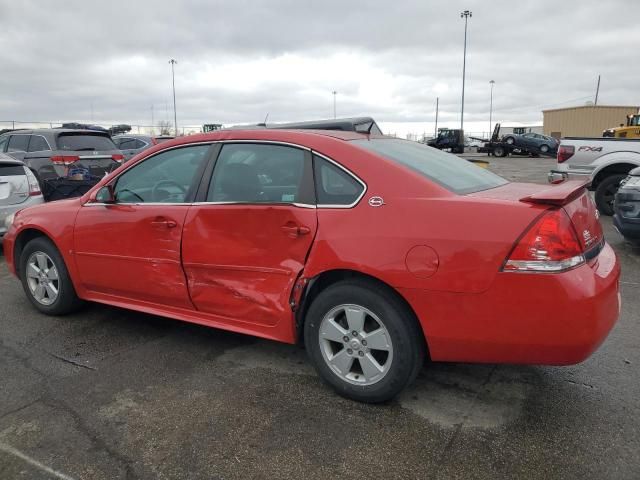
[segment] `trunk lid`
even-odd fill
[[[0,160],[0,206],[8,206],[23,203],[29,196],[29,189],[28,180],[26,175],[25,168],[21,162],[12,162]]]

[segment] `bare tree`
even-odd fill
[[[164,120],[157,123],[160,131],[159,135],[170,135],[172,134],[171,130],[171,126],[169,122]]]

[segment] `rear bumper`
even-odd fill
[[[590,178],[590,174],[588,173],[571,171],[567,170],[563,170],[551,169],[547,175],[547,179],[549,183],[558,183],[559,181],[574,180],[579,180],[583,181]]]
[[[7,230],[5,226],[5,219],[11,214],[13,214],[25,208],[43,203],[45,202],[42,196],[33,196],[28,198],[23,202],[19,204],[4,206],[0,206],[0,238],[6,234]]]
[[[499,273],[489,290],[480,294],[465,294],[405,289],[401,291],[417,313],[424,330],[432,359],[438,361],[563,365],[579,363],[589,357],[605,339],[618,318],[620,310],[619,282],[620,268],[614,251],[607,243],[599,256],[589,264],[558,274]]]
[[[632,219],[626,218],[617,213],[613,217],[613,222],[614,226],[619,233],[627,239],[635,241],[640,241],[640,218],[636,219]]]

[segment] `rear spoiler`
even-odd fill
[[[546,204],[560,206],[565,205],[581,195],[586,187],[590,182],[589,180],[571,180],[553,186],[549,188],[522,198],[519,200],[523,202],[541,204]]]

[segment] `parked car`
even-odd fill
[[[142,151],[165,141],[175,138],[174,136],[162,135],[157,136],[132,134],[126,134],[122,135],[113,136],[112,138],[117,148],[121,149],[126,161]]]
[[[629,172],[629,174],[620,184],[620,186],[615,195],[614,206],[614,213],[613,222],[615,227],[626,239],[635,244],[640,245],[640,166]]]
[[[47,200],[50,182],[54,182],[69,177],[70,173],[85,172],[80,175],[89,182],[88,186],[97,183],[97,180],[121,165],[124,161],[124,157],[121,151],[115,146],[108,133],[90,130],[59,129],[13,130],[0,136],[0,151],[16,159],[23,161],[36,177]]]
[[[4,236],[7,229],[6,225],[12,223],[14,214],[19,210],[30,206],[39,204],[44,202],[43,196],[40,190],[37,180],[31,171],[20,161],[14,159],[5,154],[0,153],[0,237]]]
[[[314,131],[262,129],[222,131],[185,137],[151,147],[110,175],[81,198],[46,204],[17,213],[3,241],[9,270],[18,277],[31,304],[44,314],[59,315],[76,310],[84,299],[289,343],[303,341],[318,374],[340,394],[359,401],[380,402],[394,397],[416,377],[427,353],[433,361],[509,363],[564,365],[583,361],[601,344],[619,316],[619,262],[605,239],[592,200],[580,181],[549,186],[512,183],[463,159],[411,141],[347,131]]]
[[[531,153],[552,154],[556,153],[559,142],[558,140],[552,137],[530,132],[518,135],[512,133],[504,137],[504,143],[520,148],[524,148]]]
[[[549,182],[553,183],[568,179],[581,179],[590,183],[590,189],[595,191],[595,201],[600,213],[610,216],[614,213],[614,198],[621,181],[626,178],[630,171],[640,165],[640,139],[606,138],[586,138],[568,137],[562,139],[557,154],[557,167],[549,172],[548,177]]]

